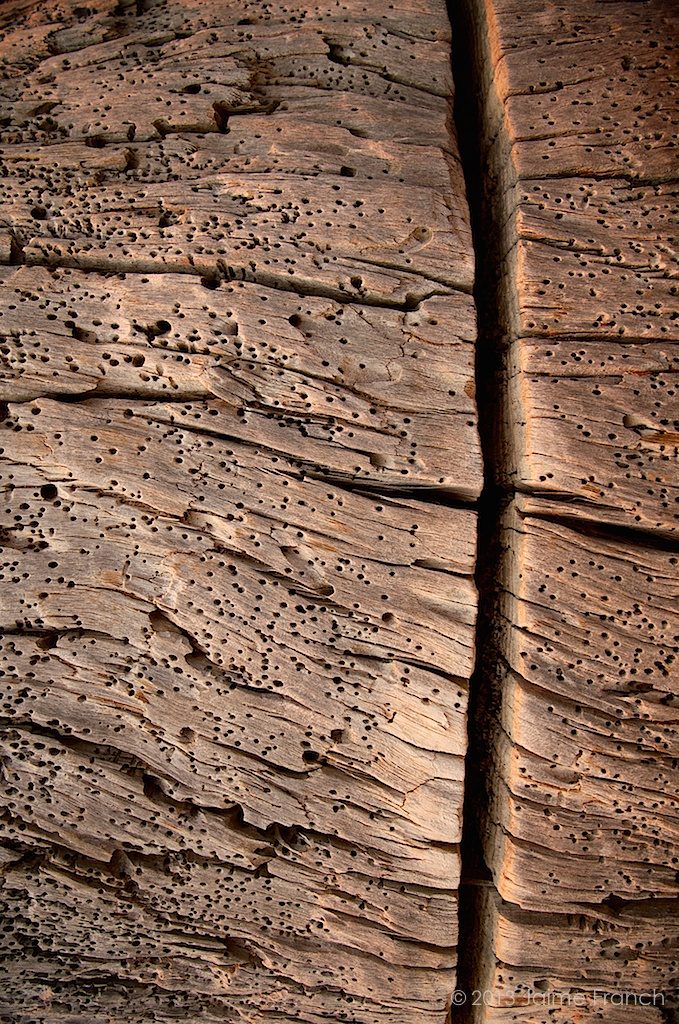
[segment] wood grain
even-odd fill
[[[498,756],[507,765],[502,784],[508,788],[499,798],[498,842],[537,847],[505,858],[539,862],[541,842],[549,838],[548,860],[560,858],[560,873],[542,872],[530,880],[504,876],[499,883],[501,895],[512,902],[537,909],[554,893],[561,907],[573,911],[584,903],[605,900],[609,895],[637,899],[672,895],[675,886],[676,808],[672,786],[676,717],[674,681],[679,620],[677,613],[677,554],[639,545],[631,552],[609,537],[584,534],[551,521],[518,514],[506,541],[516,565],[516,590],[508,596],[507,689],[502,722],[509,745]]]
[[[676,687],[679,644],[676,537],[678,486],[676,186],[676,22],[668,4],[619,1],[590,5],[488,0],[471,5],[483,123],[484,202],[494,209],[492,252],[497,262],[495,342],[502,354],[502,420],[494,473],[503,493],[498,503],[499,576],[490,631],[492,652],[483,659],[488,682],[487,804],[480,814],[488,877],[477,879],[471,979],[488,997],[458,1019],[468,1022],[663,1022],[671,1018],[670,1002],[676,981],[677,743]],[[636,1004],[633,997],[655,991],[656,1001]]]
[[[197,1021],[511,1024],[668,1024],[676,975],[677,753],[677,473],[676,20],[664,0],[561,4],[553,0],[460,0],[450,16],[471,22],[470,58],[458,45],[456,74],[473,76],[482,164],[474,249],[454,122],[449,23],[441,0],[397,0],[392,4],[221,4],[198,0],[93,0],[85,6],[11,0],[0,9],[0,175],[0,456],[3,462],[0,790],[1,1015],[29,1024]],[[486,790],[464,793],[470,681],[485,716],[471,749]],[[457,945],[465,946],[469,980],[488,996],[455,1009]],[[483,614],[476,675],[477,500],[481,498]],[[500,374],[476,347],[474,259],[484,344],[499,352]],[[483,387],[485,468],[477,428],[474,373]],[[460,863],[464,797],[474,816]],[[663,1000],[625,1003],[615,997],[653,992]],[[477,839],[488,870],[472,871]],[[459,890],[476,893],[458,915]]]
[[[474,661],[476,512],[483,478],[474,397],[473,254],[463,180],[452,123],[449,29],[443,3],[281,5],[95,0],[85,7],[14,0],[1,8],[3,213],[0,225],[0,397],[3,402],[2,636],[2,1012],[18,1022],[291,1022],[442,1023],[454,978],[468,684]]]
[[[499,668],[503,692],[488,760],[490,798],[482,840],[493,881],[479,891],[479,909],[484,931],[478,935],[478,987],[488,993],[488,1005],[476,1007],[477,1019],[490,1021],[581,1020],[662,1021],[675,985],[677,805],[676,797],[677,695],[677,552],[638,539],[633,543],[555,516],[554,506],[537,497],[517,497],[505,518],[502,615],[505,622]]]
[[[624,1024],[631,1019],[637,1024],[663,1024],[667,1019],[667,993],[672,994],[673,977],[667,973],[668,950],[676,939],[674,902],[657,899],[620,906],[614,904],[598,907],[595,913],[584,907],[577,913],[564,915],[546,906],[539,916],[502,901],[492,887],[482,889],[483,916],[498,955],[484,960],[483,991],[490,993],[494,1004],[475,1010],[494,1022],[529,1024],[549,1021],[558,1024],[571,1024],[575,1021],[602,1021],[606,1024]]]
[[[496,255],[503,266],[501,328],[511,341],[506,368],[510,398],[506,416],[504,482],[511,487],[567,501],[572,514],[611,524],[668,533],[676,532],[677,429],[676,374],[677,181],[674,164],[676,107],[669,82],[676,79],[675,23],[665,3],[636,4],[622,0],[599,6],[585,18],[577,8],[564,9],[548,0],[537,0],[521,11],[512,2],[500,1],[475,6],[479,75],[484,85],[485,148],[488,172],[487,200],[499,203]],[[603,359],[601,383],[580,380],[590,359]],[[633,353],[644,345],[643,370]]]

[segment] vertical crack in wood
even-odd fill
[[[502,113],[488,109],[489,85],[484,79],[492,66],[483,0],[447,0],[453,40],[452,57],[455,84],[455,126],[466,185],[476,263],[474,296],[478,319],[476,357],[476,392],[485,480],[478,507],[478,544],[476,578],[479,600],[476,639],[476,666],[470,684],[462,839],[457,993],[452,1000],[449,1017],[450,1024],[475,1024],[481,1019],[471,993],[484,990],[488,961],[486,894],[493,886],[492,875],[484,854],[484,834],[488,826],[492,782],[496,768],[493,758],[500,721],[504,635],[504,588],[509,554],[502,543],[513,492],[508,483],[519,429],[508,388],[512,378],[510,340],[513,334],[515,284],[507,269],[512,224],[503,214],[503,195],[514,187],[513,165],[508,145],[503,160],[493,160],[483,141]]]
[[[672,699],[663,682],[668,670],[649,650],[670,651],[669,614],[653,618],[654,585],[677,560],[669,495],[676,492],[676,476],[627,463],[640,458],[638,442],[623,429],[647,437],[650,465],[655,441],[670,444],[675,438],[649,424],[650,401],[636,382],[648,374],[654,381],[654,405],[665,429],[671,422],[665,382],[665,323],[652,319],[642,300],[652,293],[658,318],[666,307],[660,283],[668,277],[649,264],[637,273],[635,293],[629,283],[591,292],[606,323],[595,339],[586,332],[598,328],[568,270],[555,285],[567,296],[563,312],[557,300],[553,320],[533,314],[552,279],[540,280],[526,260],[538,229],[550,239],[550,212],[527,228],[528,191],[547,190],[527,161],[527,145],[511,118],[518,68],[533,95],[532,77],[546,58],[530,55],[543,34],[557,48],[566,35],[523,32],[523,51],[511,33],[521,18],[507,7],[478,0],[449,0],[456,93],[456,124],[471,216],[476,265],[474,297],[478,313],[476,384],[485,484],[479,505],[477,663],[470,687],[462,842],[457,1000],[452,999],[449,1024],[475,1024],[533,1018],[531,998],[547,992],[543,1019],[566,1020],[557,1010],[587,998],[583,1019],[610,1019],[596,1004],[600,986],[625,997],[622,986],[639,989],[669,978],[674,966],[667,952],[670,905],[664,898],[672,834],[661,822],[675,764],[644,748],[647,721],[657,721],[657,741],[669,752],[674,733],[650,703],[638,711],[647,692],[664,708]],[[664,178],[661,153],[651,167],[639,163],[636,178],[618,169],[626,144],[619,141],[573,168],[567,163],[549,179],[563,178],[562,188],[589,187],[606,171],[634,210],[647,200],[645,190]],[[625,360],[643,351],[647,360],[614,395],[582,383],[578,345],[601,346],[601,376],[623,381]],[[604,422],[618,462],[606,465],[605,449],[584,416],[582,447],[559,415],[553,433],[545,430],[552,410],[575,410],[582,395],[594,397],[592,422]],[[562,677],[570,702],[561,720],[562,735],[579,736],[573,757],[592,757],[588,771],[557,752],[558,741],[539,744],[557,705]],[[587,244],[573,219],[567,222],[591,281],[608,278],[619,226],[604,225],[602,268],[589,268]],[[578,577],[579,559],[609,576],[609,591],[551,586],[567,564]],[[535,395],[550,374],[531,353],[542,344],[549,359],[562,344],[554,385],[564,389],[544,416]],[[603,768],[605,744],[588,746],[577,718],[589,698],[615,748]],[[621,5],[618,15],[603,14],[598,33],[622,46],[627,37],[621,26],[633,5]],[[659,819],[647,824],[643,768],[657,772],[650,782]],[[543,777],[533,785],[528,760],[538,748],[547,757]],[[677,1012],[655,1001],[647,1020],[674,1021]],[[591,645],[596,668],[578,675],[579,653]],[[655,246],[666,245],[665,227],[648,216]],[[612,59],[601,74],[609,95],[616,95]],[[539,596],[544,591],[552,603],[552,634]],[[583,644],[567,624],[580,616],[585,625]],[[636,752],[622,754],[625,742],[637,727]],[[647,561],[646,585],[637,586],[633,574]],[[561,458],[574,467],[572,482],[558,470]],[[597,199],[602,216],[610,199],[603,186]],[[635,294],[637,322],[624,320]],[[534,687],[532,708],[516,697]],[[567,833],[576,853],[559,842],[559,832]],[[618,792],[625,790],[631,802],[619,810]],[[548,149],[535,148],[536,159],[549,160]],[[659,108],[650,100],[639,120]],[[589,154],[585,128],[577,142]],[[609,628],[619,630],[614,646],[609,642]],[[631,198],[629,186],[637,180],[640,192]],[[598,774],[605,782],[592,799]],[[655,853],[643,850],[649,833]],[[603,563],[620,558],[615,571]],[[532,597],[536,614],[525,614]],[[570,785],[579,798],[563,795]],[[644,664],[644,681],[634,679]]]

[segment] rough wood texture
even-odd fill
[[[660,898],[618,905],[614,900],[599,907],[594,916],[583,905],[577,913],[565,914],[547,904],[539,915],[500,900],[493,886],[482,890],[482,915],[487,931],[484,937],[495,953],[483,963],[486,969],[483,985],[495,1005],[473,1008],[477,1018],[499,1024],[573,1024],[577,1022],[604,1022],[610,1024],[663,1024],[672,1019],[669,1001],[672,995],[672,976],[667,969],[676,933],[676,909],[674,903]],[[633,1003],[635,994],[648,995],[646,1005]],[[661,996],[667,997],[664,1006],[660,1005]],[[653,1004],[654,985],[658,994]]]
[[[504,346],[506,394],[498,480],[508,493],[501,534],[503,552],[497,614],[496,683],[484,845],[492,880],[478,890],[476,982],[493,1005],[475,1006],[466,1021],[483,1022],[665,1022],[676,979],[677,747],[676,683],[678,650],[676,504],[679,499],[677,373],[676,247],[671,224],[676,208],[676,10],[658,0],[565,5],[542,0],[473,3],[479,76],[484,83],[486,198],[496,209],[500,345]],[[666,1002],[643,1006],[604,1000],[605,993],[648,993],[655,989]]]
[[[676,811],[672,779],[676,716],[673,694],[676,671],[675,638],[679,632],[677,555],[638,544],[631,551],[614,538],[581,533],[551,521],[518,514],[505,539],[515,565],[516,590],[508,599],[508,681],[501,723],[511,746],[506,749],[506,774],[500,782],[510,790],[499,799],[504,841],[549,838],[549,856],[559,856],[562,866],[559,877],[551,873],[526,881],[511,874],[512,853],[505,853],[500,891],[507,900],[538,909],[555,893],[561,906],[573,911],[581,902],[598,902],[611,894],[637,899],[673,894],[677,874],[671,863],[677,842]],[[526,864],[542,851],[524,851]]]
[[[504,244],[511,294],[507,302],[508,328],[516,340],[512,360],[515,408],[509,430],[511,482],[520,489],[569,498],[571,513],[593,520],[674,534],[679,490],[675,461],[679,442],[676,378],[679,332],[676,297],[678,259],[674,226],[677,205],[676,142],[677,107],[670,83],[677,78],[676,20],[665,3],[614,2],[583,19],[576,9],[558,18],[556,5],[538,0],[520,15],[502,0],[494,6],[493,53],[501,68],[495,83],[502,107],[507,204],[512,213]]]
[[[454,989],[468,688],[474,665],[476,508],[483,480],[474,391],[473,249],[453,121],[449,29],[442,0],[309,5],[205,0],[95,0],[83,7],[52,0],[10,0],[0,12],[3,213],[0,222],[0,453],[4,464],[0,899],[4,918],[1,1012],[13,1022],[52,1024],[249,1021],[442,1024]],[[482,536],[502,548],[482,605],[496,604],[494,622],[485,623],[475,702],[487,716],[472,748],[487,782],[480,835],[467,844],[464,880],[478,896],[461,924],[483,1000],[465,1006],[462,1024],[669,1024],[667,1004],[623,1005],[601,994],[669,992],[676,978],[677,752],[677,406],[675,12],[662,0],[607,0],[589,5],[541,0],[465,0],[473,27],[490,240],[475,236],[497,275],[481,267],[484,340],[504,361],[496,388],[483,386],[488,465]],[[478,837],[491,877],[470,871]]]
[[[329,1021],[441,1024],[454,978],[467,683],[474,659],[476,513],[482,475],[474,406],[472,252],[463,184],[452,128],[449,27],[440,2],[325,5],[94,0],[86,6],[13,0],[2,7],[3,209],[0,236],[2,451],[4,476],[2,638],[2,901],[4,917],[1,1012],[16,1022]]]
[[[506,621],[501,656],[502,695],[489,765],[491,799],[486,821],[485,854],[494,882],[480,900],[485,933],[478,936],[478,983],[495,1005],[477,1009],[476,1020],[525,1022],[591,1020],[661,1022],[677,981],[677,703],[678,575],[679,553],[648,542],[575,527],[539,499],[520,496],[506,516],[503,615]],[[656,1006],[605,1003],[604,993],[659,993]]]

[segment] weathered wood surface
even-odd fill
[[[506,143],[502,154],[511,219],[503,246],[513,297],[507,304],[510,331],[519,340],[514,355],[516,413],[507,432],[515,453],[510,462],[517,488],[569,497],[573,514],[610,523],[674,533],[679,496],[676,466],[679,409],[675,387],[679,330],[676,312],[677,250],[674,229],[677,205],[676,144],[677,108],[670,82],[677,77],[676,21],[668,4],[619,1],[583,19],[576,10],[558,20],[554,5],[537,2],[521,16],[511,4],[497,4],[494,45]],[[594,367],[596,380],[581,380],[587,367]]]
[[[679,635],[679,553],[646,541],[575,527],[536,499],[518,498],[506,519],[503,541],[506,550],[501,704],[489,764],[491,799],[486,821],[485,854],[494,882],[482,899],[485,934],[478,935],[478,983],[494,1005],[477,1011],[477,1021],[591,1020],[659,1022],[676,986],[678,804],[677,799],[677,639]],[[614,1002],[620,993],[658,993],[657,1004],[645,1007]],[[617,993],[607,1004],[604,993]]]
[[[464,293],[429,298],[412,312],[296,295],[239,281],[215,290],[176,275],[110,276],[65,270],[20,267],[0,274],[0,292],[6,301],[0,322],[6,334],[0,355],[0,397],[4,400],[66,396],[204,401],[188,416],[183,406],[170,414],[157,409],[153,416],[181,416],[188,425],[199,412],[212,432],[285,452],[311,473],[361,485],[435,487],[467,499],[475,496],[479,488],[478,446],[474,432],[473,365],[473,305]]]
[[[194,0],[96,0],[83,7],[13,0],[1,9],[0,393],[4,492],[2,594],[2,1011],[13,1021],[336,1021],[441,1024],[454,986],[468,682],[474,665],[476,511],[482,476],[474,393],[473,250],[452,118],[449,26],[440,0],[374,5],[229,4]],[[620,1004],[602,994],[659,992],[667,1000],[676,977],[677,473],[676,144],[676,13],[662,0],[610,0],[586,8],[543,0],[470,0],[487,164],[484,203],[495,207],[498,333],[506,361],[496,400],[504,415],[495,465],[503,506],[496,623],[481,668],[492,668],[482,845],[492,880],[466,878],[479,897],[464,927],[483,1001],[464,1009],[464,1022],[667,1024],[667,1007]]]
[[[674,981],[667,969],[676,935],[676,909],[673,901],[658,899],[618,905],[613,899],[599,908],[595,917],[583,905],[578,913],[566,914],[546,903],[539,915],[500,899],[493,887],[482,890],[482,916],[487,930],[484,938],[492,944],[493,954],[485,959],[483,985],[494,1005],[473,1008],[477,1019],[508,1024],[571,1024],[575,1022],[604,1021],[608,1024],[664,1024],[672,1019],[670,1005]],[[633,1002],[636,994],[646,997],[645,1004]]]
[[[454,980],[460,827],[467,691],[474,649],[476,516],[470,504],[482,488],[473,381],[473,257],[461,171],[452,128],[449,29],[443,3],[284,5],[95,0],[85,6],[13,1],[2,6],[3,208],[0,230],[0,376],[4,494],[2,596],[2,1012],[17,1022],[269,1021],[442,1022]]]
[[[496,241],[506,274],[505,329],[516,341],[508,366],[515,405],[510,411],[506,442],[512,452],[505,465],[513,487],[569,499],[570,514],[617,524],[673,533],[676,529],[677,479],[674,457],[679,442],[675,380],[679,334],[676,305],[677,109],[672,83],[677,76],[676,11],[659,0],[640,3],[618,0],[584,11],[540,0],[520,8],[508,0],[495,0],[478,23],[479,49],[484,48],[487,126],[493,172],[506,212],[503,237]]]
[[[679,496],[677,400],[676,209],[676,10],[656,0],[585,5],[489,0],[475,6],[478,68],[485,83],[487,198],[497,209],[500,306],[507,388],[499,480],[511,498],[503,523],[502,593],[498,603],[498,715],[487,767],[490,797],[483,843],[493,882],[479,890],[476,979],[494,1005],[473,1008],[474,1022],[599,1021],[662,1024],[676,979],[677,860],[677,662],[679,638],[676,509]],[[651,1005],[622,1005],[604,995],[655,991],[661,998]]]
[[[562,907],[575,911],[579,903],[603,901],[610,893],[635,899],[672,895],[677,880],[672,860],[677,841],[676,802],[672,791],[673,745],[677,709],[672,706],[676,679],[675,639],[679,631],[677,554],[638,544],[632,549],[621,545],[619,539],[582,533],[548,520],[522,515],[519,510],[505,537],[514,567],[516,590],[507,600],[510,617],[507,648],[508,676],[502,725],[511,746],[505,750],[507,773],[502,781],[512,794],[500,798],[497,812],[504,820],[501,844],[533,839],[547,828],[550,833],[550,856],[557,855],[563,863],[562,876],[528,880],[510,875],[511,854],[507,853],[501,890],[513,902],[538,909],[555,893]]]

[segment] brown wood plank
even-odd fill
[[[515,449],[518,488],[545,496],[566,499],[556,503],[562,513],[624,526],[638,527],[670,536],[676,535],[679,496],[678,447],[679,443],[678,346],[660,342],[640,346],[561,341],[556,344],[521,344],[522,373],[515,382],[514,400],[525,421],[516,431]]]
[[[676,982],[677,905],[676,852],[678,843],[676,670],[679,637],[677,552],[649,543],[627,544],[605,532],[577,529],[554,519],[551,505],[534,496],[516,500],[504,526],[505,588],[501,614],[505,622],[500,665],[502,699],[487,761],[491,795],[482,837],[493,882],[479,883],[479,921],[476,986],[486,994],[472,1019],[485,1021],[590,1020],[622,1021],[625,1012],[635,1021],[662,1022]]]
[[[568,177],[521,181],[516,213],[516,228],[519,239],[520,332],[524,335],[565,337],[596,336],[612,340],[641,339],[677,340],[676,307],[677,248],[675,233],[678,183],[631,183],[625,180]]]
[[[676,130],[676,11],[661,1],[563,5],[547,0],[473,2],[478,77],[483,81],[485,200],[494,204],[496,233],[491,249],[498,262],[498,335],[503,351],[505,400],[497,475],[507,497],[501,511],[501,577],[492,629],[493,653],[485,661],[491,685],[484,851],[491,878],[478,880],[473,980],[488,996],[462,1019],[478,1024],[509,1022],[665,1022],[676,976],[677,739],[676,688],[678,653],[676,515],[679,496],[677,374]],[[606,996],[655,991],[656,1004],[617,1003]]]
[[[369,307],[237,282],[214,289],[176,275],[111,275],[25,266],[0,273],[0,293],[4,300],[0,323],[5,339],[0,352],[0,400],[13,401],[60,395],[204,400],[195,413],[215,417],[217,408],[229,419],[228,427],[220,419],[219,432],[287,452],[301,466],[338,480],[393,486],[439,487],[465,498],[476,496],[480,483],[473,391],[473,302],[463,292],[430,298],[415,312]],[[186,417],[185,409],[171,415]]]
[[[0,382],[3,483],[1,796],[3,945],[0,957],[0,1014],[46,1024],[246,1021],[442,1024],[454,982],[468,680],[474,663],[476,512],[482,477],[474,395],[473,251],[451,112],[450,31],[443,3],[281,5],[97,0],[84,6],[16,1],[1,7],[3,128],[0,162],[5,191],[0,233]]]
[[[526,184],[515,215],[519,239],[516,283],[519,305],[515,362],[520,372],[515,381],[516,419],[526,424],[517,430],[513,448],[517,487],[570,498],[574,514],[610,523],[676,533],[678,492],[679,408],[677,401],[677,359],[676,282],[678,259],[671,223],[676,205],[676,185],[637,186],[622,182],[566,178]],[[530,336],[554,343],[537,345]]]
[[[500,900],[492,888],[483,889],[483,916],[493,940],[496,957],[486,959],[481,991],[474,1013],[494,1024],[536,1024],[547,1021],[562,1024],[591,1020],[608,1024],[663,1024],[667,1019],[673,978],[667,976],[667,950],[675,941],[675,906],[662,900],[635,902],[626,907],[604,906],[593,909],[584,906],[578,913],[563,915],[547,906],[542,914],[528,913]]]
[[[532,847],[507,856],[506,861],[552,861],[549,873],[544,867],[532,878],[513,877],[511,867],[498,873],[500,894],[510,902],[540,910],[546,898],[571,912],[584,902],[601,902],[611,895],[635,899],[672,895],[677,880],[671,863],[676,842],[676,803],[673,790],[673,747],[676,742],[675,675],[679,617],[677,613],[677,555],[650,547],[622,548],[618,540],[581,533],[550,521],[517,515],[507,538],[515,565],[511,593],[508,597],[507,690],[502,722],[510,747],[498,754],[506,768],[498,798],[498,844]]]
[[[662,0],[639,4],[625,0],[615,0],[591,8],[560,4],[552,0],[532,0],[527,4],[511,0],[494,0],[488,5],[491,41],[500,65],[496,72],[506,110],[508,133],[518,174],[522,179],[587,175],[616,176],[639,179],[675,177],[677,111],[673,93],[676,76],[676,11]]]
[[[439,193],[430,188],[366,182],[349,178],[340,184],[313,178],[302,181],[275,173],[204,176],[199,187],[177,179],[173,173],[169,183],[139,185],[126,183],[103,197],[100,185],[85,188],[91,195],[75,196],[68,210],[60,208],[38,222],[48,226],[38,232],[29,220],[46,208],[33,205],[34,186],[22,182],[21,193],[30,209],[10,204],[10,212],[25,262],[108,271],[169,272],[250,280],[295,291],[413,309],[421,300],[459,285],[469,290],[472,271],[468,243],[461,218],[450,231],[451,212]],[[39,186],[40,193],[52,190],[49,181]]]
[[[568,500],[572,514],[609,523],[670,533],[676,531],[677,428],[675,347],[679,334],[676,316],[676,282],[679,260],[676,243],[676,104],[669,82],[676,78],[676,20],[665,3],[616,0],[588,13],[540,0],[520,9],[510,0],[494,0],[477,26],[486,83],[486,128],[489,165],[505,210],[497,250],[505,272],[504,327],[513,341],[507,367],[513,404],[507,427],[509,465],[504,477],[512,486]],[[582,366],[591,358],[605,360],[607,381],[582,381]],[[643,366],[635,365],[634,348],[644,343]],[[554,353],[551,371],[544,364],[546,350]],[[538,339],[549,340],[550,346],[535,348]]]

